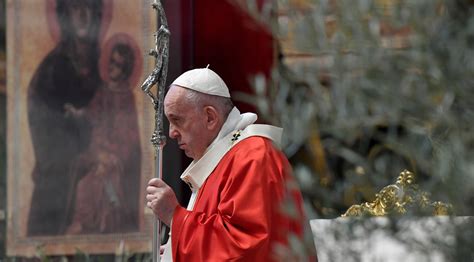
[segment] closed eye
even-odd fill
[[[170,117],[169,121],[173,124],[176,125],[180,123],[182,119],[178,117]]]

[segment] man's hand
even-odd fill
[[[168,226],[170,226],[171,220],[173,216],[173,213],[178,204],[175,194],[171,188],[162,180],[157,178],[154,178],[149,181],[147,189],[147,205],[153,212],[157,218]]]

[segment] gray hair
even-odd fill
[[[205,106],[213,106],[219,112],[217,113],[221,114],[225,120],[234,106],[230,98],[223,97],[214,95],[211,95],[196,91],[191,89],[185,88],[186,90],[185,99],[198,109]]]

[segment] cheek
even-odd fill
[[[198,132],[195,132],[193,138],[195,141],[194,145],[198,148],[203,149],[207,148],[211,141],[209,141],[209,137],[207,131],[201,127],[202,128],[196,131]]]
[[[206,128],[205,121],[197,115],[196,115],[187,120],[186,122],[180,129],[182,138],[187,141],[188,144],[192,144],[197,146],[203,141],[201,141],[203,137],[204,137],[207,130]]]
[[[197,124],[192,124],[187,130],[186,128],[186,132],[182,133],[183,138],[185,138],[189,144],[195,145],[200,143],[203,131],[201,127],[196,123]]]

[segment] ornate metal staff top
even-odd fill
[[[155,111],[155,129],[151,141],[155,147],[166,145],[166,138],[163,133],[163,105],[165,90],[165,86],[168,68],[169,50],[169,41],[170,33],[165,13],[160,1],[158,0],[154,0],[152,7],[156,10],[158,30],[154,33],[155,39],[155,48],[149,51],[149,55],[155,57],[155,67],[151,73],[142,84],[141,89],[151,98]],[[157,93],[156,97],[151,91],[151,88],[156,84],[158,84]]]
[[[169,41],[170,33],[165,13],[161,3],[159,0],[154,0],[152,6],[156,13],[158,30],[154,33],[155,39],[155,47],[149,51],[149,54],[155,58],[155,66],[152,72],[146,79],[141,86],[142,90],[151,98],[155,111],[155,128],[152,136],[151,141],[155,149],[155,160],[156,166],[155,177],[162,179],[162,155],[163,149],[166,143],[166,138],[163,129],[163,118],[165,87],[168,67],[169,49]],[[153,252],[153,262],[160,261],[161,229],[161,222],[155,219],[154,224],[153,244],[152,248]],[[157,84],[157,95],[155,95],[151,92],[151,88]]]

